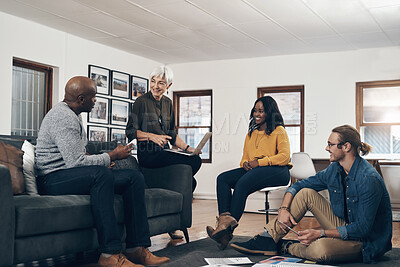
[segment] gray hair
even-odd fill
[[[167,83],[167,86],[171,84],[173,80],[173,73],[172,69],[168,66],[164,65],[165,66],[159,66],[154,69],[151,73],[150,75],[150,79],[152,79],[154,77],[164,77]]]

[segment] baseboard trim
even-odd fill
[[[216,194],[208,193],[194,193],[193,196],[193,198],[197,199],[210,200],[217,200],[217,198]]]

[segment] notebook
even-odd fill
[[[164,149],[164,151],[166,151],[174,153],[182,154],[187,156],[191,156],[198,155],[201,151],[204,146],[210,138],[212,134],[212,132],[209,132],[205,134],[200,142],[195,149],[194,152],[188,152],[181,149]]]

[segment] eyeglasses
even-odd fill
[[[345,142],[337,143],[338,144],[329,143],[329,141],[327,145],[330,149],[331,147],[337,145],[335,146],[340,146],[345,144]]]

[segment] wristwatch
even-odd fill
[[[320,238],[325,237],[326,237],[325,230],[323,229],[322,228]]]

